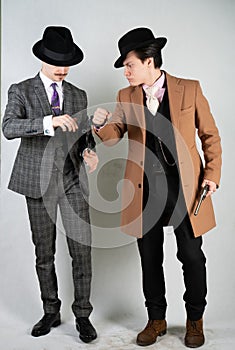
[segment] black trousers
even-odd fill
[[[156,182],[153,187],[149,188],[145,178],[144,185],[144,198],[143,225],[144,233],[143,238],[137,240],[141,261],[143,277],[143,290],[145,298],[145,304],[147,308],[149,319],[165,319],[167,304],[165,294],[166,293],[163,265],[164,257],[163,250],[164,236],[163,227],[168,225],[169,219],[176,210],[174,230],[177,244],[177,257],[182,265],[185,288],[184,298],[187,316],[191,320],[197,321],[202,317],[206,304],[206,295],[207,291],[206,280],[206,259],[202,249],[202,237],[195,238],[192,229],[190,221],[186,211],[184,201],[177,202],[180,191],[175,176],[170,176],[166,177],[162,175],[157,175]]]

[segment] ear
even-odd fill
[[[149,66],[150,68],[153,64],[153,57],[148,57],[146,60],[148,68]]]

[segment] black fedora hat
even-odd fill
[[[70,66],[78,64],[82,61],[84,56],[82,51],[74,42],[70,31],[68,28],[60,26],[50,26],[45,29],[42,40],[40,40],[34,44],[32,50],[35,56],[44,62],[52,65],[59,66]]]
[[[118,40],[118,45],[121,56],[115,61],[114,66],[115,68],[119,68],[123,66],[123,62],[130,51],[147,46],[154,43],[158,46],[160,51],[163,48],[168,40],[164,37],[161,37],[155,38],[152,32],[149,28],[139,27],[141,28],[136,28],[128,32]]]

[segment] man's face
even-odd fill
[[[67,75],[69,71],[69,67],[64,67],[54,66],[43,62],[42,65],[42,72],[50,79],[56,82],[63,81]]]
[[[137,86],[141,84],[145,84],[149,79],[150,70],[149,67],[149,63],[151,59],[147,59],[143,62],[138,58],[134,52],[135,51],[130,51],[132,52],[129,52],[126,58],[123,63],[124,67],[124,74],[128,81],[131,86]]]

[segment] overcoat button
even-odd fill
[[[141,184],[138,184],[138,187],[141,188]]]

